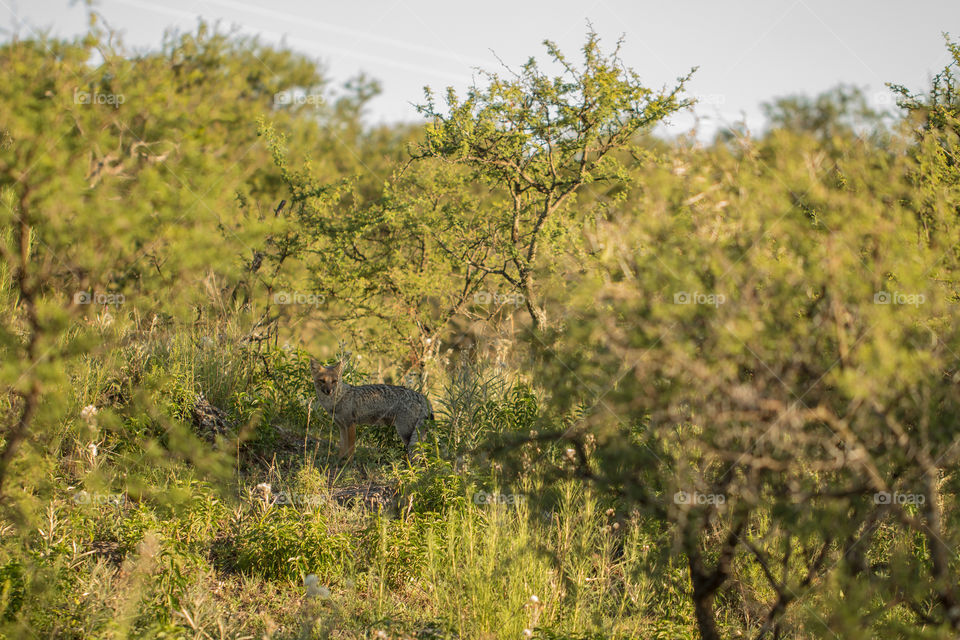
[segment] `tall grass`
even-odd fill
[[[608,637],[636,637],[664,623],[649,573],[651,532],[628,514],[609,514],[589,490],[567,483],[547,491],[530,475],[504,486],[491,460],[467,455],[491,437],[529,430],[539,418],[537,396],[513,375],[476,363],[433,375],[439,418],[423,466],[410,467],[394,434],[363,432],[356,461],[344,466],[324,455],[335,436],[323,416],[311,413],[305,354],[293,349],[255,349],[227,332],[215,336],[200,330],[165,333],[157,328],[109,322],[99,327],[118,348],[80,358],[70,372],[72,404],[59,435],[61,446],[47,455],[55,469],[46,500],[45,527],[0,539],[0,631],[10,638],[32,635],[81,638],[168,637],[419,637],[455,638],[580,637],[591,632]],[[228,415],[234,432],[213,442],[192,433],[191,410],[201,395]],[[363,502],[363,491],[372,485],[396,496],[383,504]],[[289,435],[296,446],[286,448],[280,432]],[[683,583],[678,581],[675,601],[682,600]],[[98,411],[83,418],[84,406]]]

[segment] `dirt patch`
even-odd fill
[[[368,484],[334,488],[331,492],[331,498],[339,504],[344,505],[359,504],[371,510],[388,509],[394,505],[397,494],[396,487],[380,483],[368,483]]]

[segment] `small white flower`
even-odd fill
[[[87,405],[81,410],[80,415],[82,419],[89,423],[92,423],[98,413],[97,407],[93,405]]]
[[[537,595],[534,594],[529,596],[529,602],[532,604],[539,604],[540,600]]]
[[[95,458],[97,456],[98,450],[96,443],[92,443],[88,445],[88,449],[90,450],[91,454],[91,456]]]
[[[388,636],[386,632],[382,630],[377,630],[374,635],[374,637],[378,639],[385,640],[389,637]]]
[[[574,460],[576,456],[576,452],[575,449],[571,448],[567,448],[565,452],[567,458],[571,460]]]
[[[522,634],[525,638],[531,638],[533,634],[532,630],[528,628],[524,628],[526,629],[523,629]]]

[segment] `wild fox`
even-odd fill
[[[423,394],[405,387],[382,384],[353,386],[342,381],[343,361],[328,367],[311,358],[310,365],[314,384],[320,404],[331,416],[340,433],[340,458],[350,457],[355,453],[356,424],[381,424],[394,426],[406,446],[408,455],[413,453],[420,438],[423,422],[434,418],[430,402]]]

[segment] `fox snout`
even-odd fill
[[[318,383],[317,386],[318,390],[325,395],[330,395],[334,392],[335,388],[335,383],[331,382],[324,381]]]

